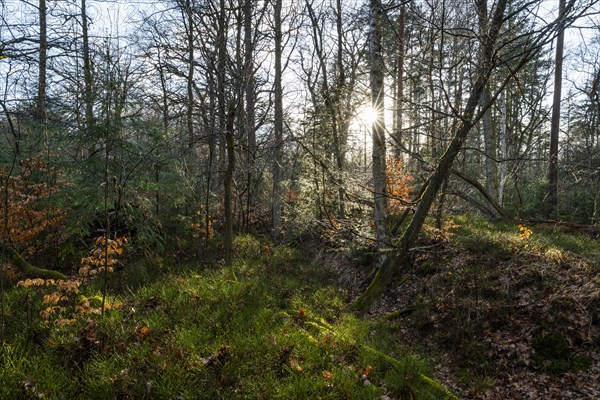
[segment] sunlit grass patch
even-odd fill
[[[5,358],[1,375],[7,383],[2,389],[8,398],[17,396],[24,380],[33,375],[44,398],[174,398],[267,398],[376,399],[383,395],[402,396],[409,393],[416,398],[446,398],[447,393],[435,385],[417,357],[392,346],[377,349],[383,342],[394,343],[394,332],[384,330],[373,336],[373,324],[350,313],[345,302],[346,292],[334,286],[327,270],[303,259],[297,251],[284,246],[275,247],[250,237],[243,237],[235,241],[242,256],[227,268],[222,266],[171,274],[110,299],[122,305],[103,317],[81,318],[72,325],[58,326],[44,325],[44,353],[38,353],[30,341],[23,340],[21,350],[11,350],[11,358]],[[60,376],[52,372],[66,367],[69,372]],[[11,302],[23,301],[16,295]],[[59,396],[57,390],[59,386],[64,388]],[[38,365],[32,372],[32,362]]]

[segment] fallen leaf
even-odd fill
[[[290,365],[291,369],[299,373],[300,372],[302,372],[302,367],[301,367],[296,359],[292,359],[290,362]]]
[[[143,325],[139,330],[137,335],[139,340],[143,340],[146,338],[147,338],[151,331],[150,329],[147,325]]]

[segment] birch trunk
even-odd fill
[[[503,92],[501,102],[501,109],[500,138],[500,144],[501,160],[499,180],[498,193],[498,202],[501,207],[503,206],[504,190],[506,181],[507,169],[507,151],[506,136],[507,120],[506,122],[507,114],[507,107],[506,92]]]

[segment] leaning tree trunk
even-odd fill
[[[483,90],[489,79],[495,45],[502,22],[507,0],[499,0],[488,30],[480,37],[484,38],[481,45],[480,58],[478,65],[480,66],[479,75],[472,88],[466,105],[458,124],[454,136],[430,179],[411,222],[401,238],[396,252],[387,258],[364,293],[353,303],[356,309],[363,311],[380,295],[391,282],[394,276],[398,274],[403,266],[408,265],[410,260],[409,250],[413,245],[438,192],[443,182],[450,172],[454,160],[460,151],[470,130],[477,121],[475,117],[475,112]],[[487,5],[487,0],[477,0],[477,7],[481,15],[486,15]],[[377,0],[371,0],[373,4]]]

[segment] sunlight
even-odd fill
[[[366,125],[370,126],[380,117],[380,113],[376,110],[370,106],[366,106],[368,107],[365,107],[362,113],[362,118]]]

